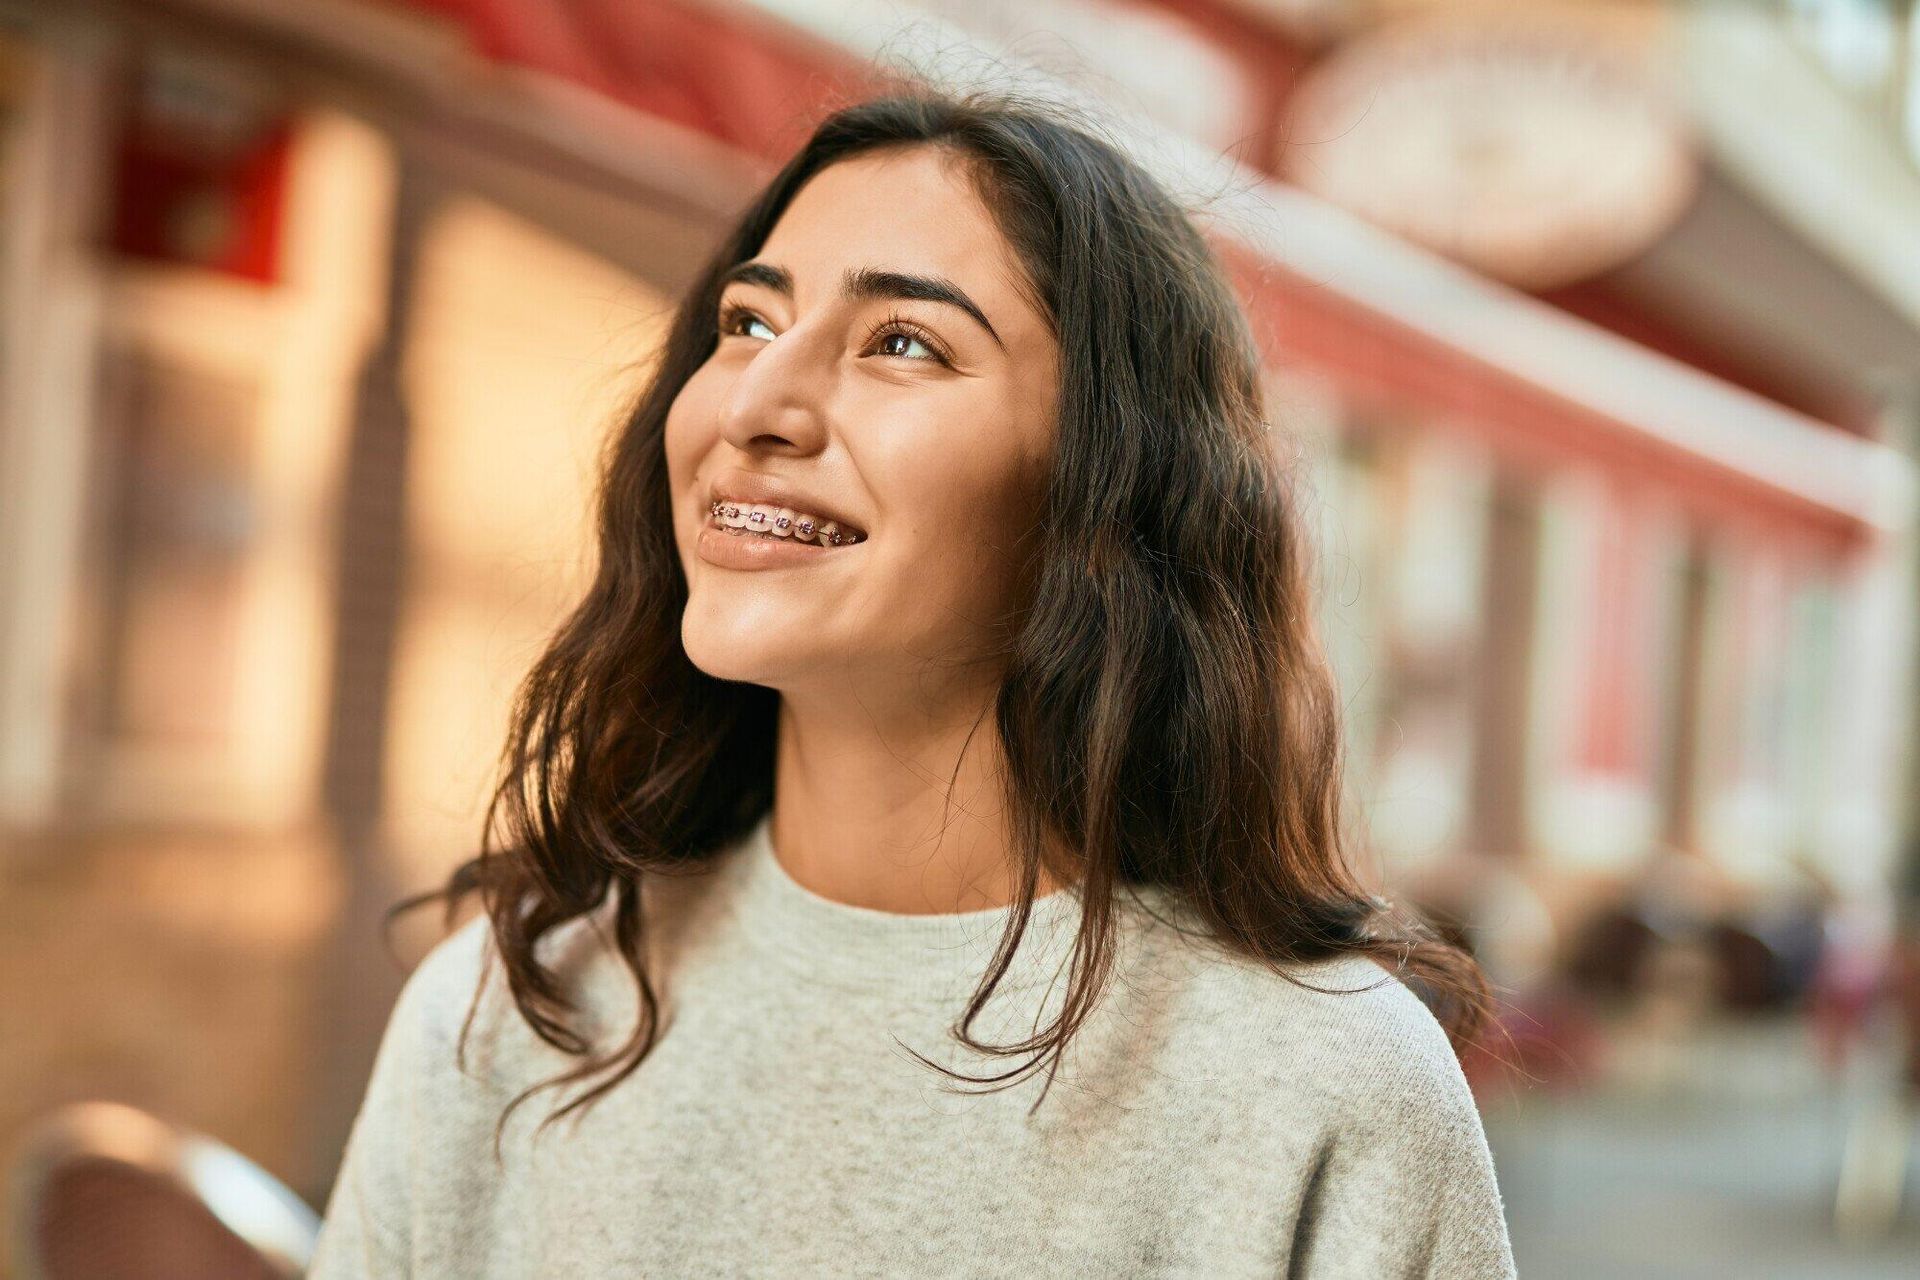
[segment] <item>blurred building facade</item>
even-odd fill
[[[1881,4],[1444,6],[1263,1],[928,3],[918,30],[1029,60],[1240,166],[1245,182],[1210,212],[1268,356],[1273,420],[1301,443],[1323,540],[1325,632],[1348,699],[1356,819],[1382,885],[1414,884],[1459,856],[1496,860],[1526,882],[1544,937],[1560,937],[1655,860],[1689,859],[1733,905],[1806,889],[1885,900],[1902,861],[1914,684],[1914,422],[1920,389],[1920,164],[1920,30],[1910,9]],[[64,5],[11,2],[0,53],[0,831],[18,861],[190,839],[316,851],[263,891],[279,941],[323,959],[305,1059],[287,1077],[318,1102],[258,1156],[317,1199],[351,1115],[393,979],[364,966],[378,908],[437,879],[473,847],[514,684],[585,579],[592,466],[688,275],[745,197],[830,103],[878,85],[867,59],[898,47],[899,5],[501,0],[90,0]],[[1498,977],[1543,961],[1517,948]]]

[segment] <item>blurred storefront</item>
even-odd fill
[[[760,177],[799,142],[823,105],[877,84],[864,60],[896,47],[901,5],[497,0],[92,0],[63,4],[2,5],[0,335],[0,829],[24,859],[85,839],[138,847],[165,832],[323,851],[285,882],[287,942],[334,963],[314,1060],[295,1081],[321,1102],[310,1140],[259,1153],[318,1199],[393,986],[350,962],[386,901],[432,882],[472,847],[514,683],[583,580],[594,456],[692,267]],[[1874,183],[1857,204],[1920,210],[1920,40],[1891,29],[1885,69],[1821,78],[1856,54],[1818,4],[1699,16],[1657,5],[1517,6],[1430,17],[1422,5],[1223,1],[954,3],[917,5],[922,33],[1025,56],[1140,113],[1167,138],[1235,159],[1241,181],[1207,210],[1268,351],[1274,421],[1303,442],[1325,546],[1325,632],[1350,702],[1355,813],[1383,884],[1419,883],[1459,856],[1496,859],[1525,882],[1542,938],[1564,937],[1653,861],[1679,856],[1709,868],[1732,906],[1802,889],[1884,896],[1899,860],[1914,614],[1912,418],[1920,384],[1920,267],[1870,226],[1836,251],[1775,190]],[[1834,103],[1883,112],[1887,158],[1826,153],[1826,185],[1769,177],[1729,100],[1772,92],[1771,57]],[[1519,979],[1541,956],[1483,937],[1498,976]],[[1822,157],[1815,115],[1793,148]]]

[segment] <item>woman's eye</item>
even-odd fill
[[[895,317],[884,321],[875,327],[869,336],[866,349],[876,354],[951,366],[951,360],[933,340],[922,336],[918,328]]]
[[[743,330],[742,326],[757,325],[764,330],[766,339],[770,340],[775,336],[765,322],[751,312],[740,308],[734,308],[727,313],[722,322],[722,331],[729,335],[754,336],[749,329]]]
[[[882,335],[880,339],[882,354],[918,359],[938,359],[937,355],[923,342],[912,334],[901,330],[895,330]],[[900,343],[900,349],[892,349],[889,344]],[[912,351],[916,346],[922,354],[915,356]]]

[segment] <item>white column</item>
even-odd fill
[[[37,47],[22,102],[0,225],[0,827],[34,827],[52,816],[59,801],[70,655],[75,637],[76,576],[82,541],[99,289],[90,243],[102,198],[113,49],[103,34],[57,31],[58,38]]]

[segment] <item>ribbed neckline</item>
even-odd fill
[[[956,913],[912,914],[891,913],[824,898],[795,881],[780,862],[771,841],[771,812],[763,815],[729,858],[730,894],[735,920],[751,942],[805,979],[840,988],[950,997],[969,993],[986,974],[1000,939],[1015,911],[1012,906]],[[1035,899],[1017,951],[997,990],[1020,990],[1064,979],[1083,908],[1078,885]]]

